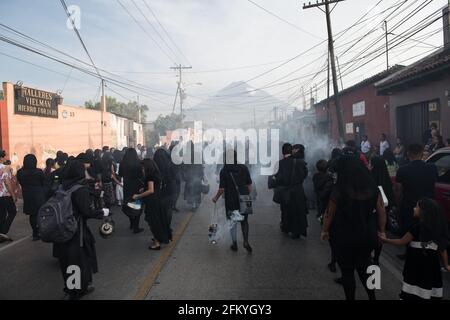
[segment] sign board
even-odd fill
[[[51,118],[58,118],[58,107],[59,97],[54,93],[39,90],[25,87],[21,86],[14,86],[14,95],[15,99],[14,110],[15,114],[34,116],[44,117]]]
[[[353,105],[353,117],[360,116],[361,116],[365,115],[365,101],[360,101],[362,102],[358,102],[354,104]]]
[[[354,132],[354,127],[353,123],[347,123],[346,126],[346,134],[353,134]]]

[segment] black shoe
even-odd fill
[[[252,247],[247,243],[248,244],[244,244],[244,248],[246,249],[248,253],[252,253]]]
[[[237,243],[233,243],[231,247],[230,247],[232,251],[237,252],[238,250],[238,248]]]
[[[137,228],[139,229],[135,229],[134,228],[133,233],[136,234],[143,232],[145,230],[142,228]]]
[[[336,273],[337,269],[336,271],[336,265],[334,263],[330,263],[326,266],[328,266],[328,268],[332,273]]]
[[[334,280],[336,284],[343,285],[343,281],[341,276],[340,278],[338,278],[334,279]]]

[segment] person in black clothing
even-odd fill
[[[370,257],[371,253],[378,245],[378,230],[383,237],[385,234],[386,214],[380,193],[368,170],[359,159],[353,156],[342,156],[337,160],[336,171],[338,176],[337,183],[333,189],[325,216],[321,236],[321,240],[328,240],[330,228],[333,223],[333,237],[335,244],[337,261],[342,273],[342,282],[347,300],[354,300],[356,287],[354,275],[355,269],[371,300],[375,300],[375,292],[367,287],[367,267],[371,264]],[[376,209],[377,214],[373,213]]]
[[[381,186],[388,200],[388,207],[385,208],[389,212],[392,208],[396,207],[395,196],[394,194],[392,181],[390,177],[386,163],[384,159],[378,156],[371,157],[370,163],[371,175],[375,182],[377,186]],[[379,245],[375,250],[374,256],[373,260],[376,265],[379,265],[379,258],[381,254],[382,249],[382,245],[380,242]]]
[[[317,172],[314,174],[313,179],[314,190],[317,196],[317,217],[322,221],[328,204],[333,187],[333,178],[328,171],[328,162],[322,159],[317,162],[316,165]],[[331,230],[330,234],[331,234],[329,241],[331,250],[331,260],[328,267],[331,272],[336,272],[336,257],[334,248],[332,240],[332,236],[333,232]]]
[[[140,193],[140,191],[143,187],[143,173],[139,158],[135,149],[133,148],[128,148],[120,164],[119,169],[119,177],[123,177],[123,185],[124,205],[125,205],[132,200],[132,196]],[[136,217],[129,217],[130,223],[130,229],[132,229],[134,233],[139,233],[145,230],[139,227],[140,215]]]
[[[37,168],[37,160],[35,156],[31,154],[29,154],[24,157],[23,166],[17,173],[17,178],[22,188],[23,200],[23,212],[29,216],[29,221],[33,232],[32,236],[34,241],[40,240],[37,222],[37,217],[40,207],[45,203],[44,180],[44,174],[42,170]]]
[[[170,231],[170,241],[172,238],[172,231],[170,228],[171,225],[173,208],[175,205],[174,201],[176,193],[176,178],[175,169],[170,157],[169,153],[164,149],[160,148],[155,152],[154,156],[154,160],[161,174],[162,182],[163,182],[161,195],[160,197],[163,208],[165,210]]]
[[[407,165],[400,167],[397,172],[396,179],[397,183],[401,184],[402,188],[402,198],[400,206],[400,223],[403,234],[407,232],[411,227],[413,223],[413,210],[418,200],[424,197],[430,198],[434,198],[435,183],[437,182],[438,174],[437,167],[433,164],[429,164],[422,161],[422,158],[424,149],[422,145],[416,144],[411,144],[407,150],[407,155],[410,161]]]
[[[117,179],[115,174],[114,165],[114,159],[111,153],[107,151],[103,155],[101,161],[101,165],[102,169],[101,173],[102,189],[104,193],[104,204],[106,208],[110,209],[114,205],[115,201],[113,182],[120,183]]]
[[[46,161],[46,166],[44,170],[44,191],[45,199],[47,200],[51,198],[51,197],[54,193],[59,185],[59,181],[55,178],[55,166],[56,162],[52,158],[48,158]]]
[[[150,159],[144,159],[142,162],[145,179],[145,183],[144,192],[133,196],[133,199],[143,199],[145,206],[145,220],[147,221],[153,236],[152,243],[149,247],[149,250],[161,250],[161,244],[165,244],[169,243],[171,236],[170,224],[167,218],[166,210],[163,206],[162,198],[162,176],[154,160]]]
[[[177,165],[172,162],[174,174],[175,176],[175,193],[174,193],[172,202],[173,208],[172,206],[173,211],[177,212],[179,211],[176,206],[181,192],[181,182],[182,178],[181,171],[182,166],[181,164]],[[176,142],[172,142],[169,148],[170,154],[175,147],[178,143]]]
[[[242,164],[238,164],[236,151],[226,151],[229,152],[234,152],[234,160],[232,164],[225,164],[220,173],[220,178],[219,189],[212,200],[215,204],[220,197],[224,194],[227,219],[230,219],[233,211],[240,210],[240,195],[251,195],[252,181],[248,168]],[[249,254],[252,252],[252,248],[249,243],[249,228],[248,215],[244,215],[244,219],[241,223],[243,238],[243,245]],[[237,225],[235,222],[230,230],[231,234],[232,242],[231,250],[236,251],[238,250],[237,241]]]
[[[58,252],[57,256],[59,260],[60,268],[64,281],[66,297],[65,298],[70,300],[79,299],[95,289],[92,287],[93,275],[98,272],[98,268],[95,244],[95,239],[87,224],[87,219],[100,219],[105,215],[109,214],[109,209],[101,209],[95,210],[92,205],[92,197],[90,189],[86,183],[85,167],[80,161],[74,160],[68,166],[63,181],[62,186],[66,191],[78,184],[83,186],[72,193],[71,197],[73,208],[73,215],[79,221],[78,225],[78,229],[72,239],[64,243],[54,243],[54,250]],[[67,280],[70,275],[68,272],[68,266],[79,266],[81,273],[81,289],[69,289],[67,286]]]
[[[185,181],[184,199],[187,201],[193,211],[197,210],[201,203],[202,182],[204,178],[204,168],[203,164],[195,164],[194,146],[195,145],[191,144],[191,164],[184,164],[184,173],[183,177]]]
[[[292,157],[292,147],[288,142],[282,146],[283,159],[279,161],[279,166],[278,171],[275,175],[276,188],[275,192],[280,192],[283,194],[280,205],[281,209],[281,222],[280,226],[282,231],[289,234],[291,238],[298,239],[301,235],[306,237],[308,224],[307,219],[308,209],[306,196],[303,187],[303,182],[307,176],[308,172],[305,161]]]

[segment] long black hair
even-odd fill
[[[169,154],[165,149],[161,148],[159,148],[155,153],[153,159],[160,171],[163,176],[168,180],[171,176],[172,164],[171,159]]]
[[[335,169],[338,176],[336,185],[340,195],[347,199],[354,200],[367,200],[375,196],[378,191],[377,185],[371,176],[369,171],[359,159],[353,156],[342,156],[337,161]]]
[[[140,165],[140,161],[137,154],[136,150],[134,148],[130,148],[128,149],[127,149],[123,157],[121,162],[121,166],[122,166],[125,168],[135,167]]]
[[[160,170],[159,170],[158,166],[154,160],[149,158],[147,158],[141,161],[144,170],[144,174],[146,178],[150,177],[156,180],[158,180],[154,182],[158,182],[162,179]]]
[[[23,169],[27,171],[34,171],[36,168],[37,170],[37,159],[35,155],[31,154],[27,154],[24,158],[23,163]]]
[[[440,250],[445,250],[448,242],[448,234],[447,223],[445,218],[438,203],[431,199],[427,198],[423,198],[417,203],[421,211],[420,220],[420,241],[425,243],[431,241],[435,242],[439,247]]]

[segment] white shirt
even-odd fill
[[[369,141],[367,139],[366,141],[362,141],[361,144],[361,151],[364,153],[368,153],[370,151],[371,147],[371,145]]]
[[[380,144],[380,153],[381,157],[383,155],[385,150],[389,148],[390,146],[387,140],[383,141],[381,141]]]

